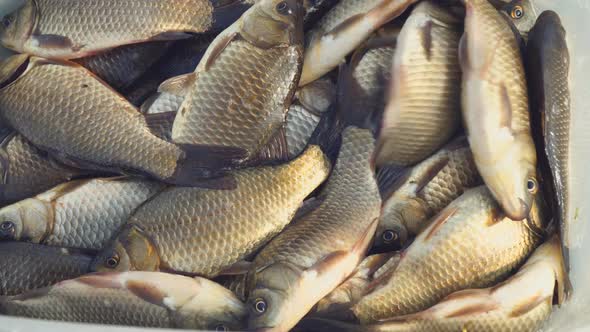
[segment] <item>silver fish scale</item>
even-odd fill
[[[424,187],[421,194],[424,199],[432,210],[436,212],[440,211],[448,205],[463,192],[464,189],[480,184],[482,182],[474,162],[470,148],[462,148],[448,153],[449,160],[447,165]]]
[[[111,0],[91,1],[69,0],[34,0],[37,4],[39,21],[36,26],[36,34],[53,35],[68,37],[73,43],[75,47],[83,47],[105,46],[114,40],[135,41],[140,41],[152,38],[162,33],[172,31],[183,31],[204,32],[211,26],[212,18],[211,14],[213,9],[209,0],[178,0],[172,1],[152,0],[148,1],[140,0]]]
[[[292,162],[276,167],[257,168],[240,171],[234,174],[239,186],[234,190],[209,190],[193,188],[172,188],[161,193],[139,209],[129,222],[138,225],[154,241],[162,262],[174,270],[194,273],[205,276],[211,277],[257,250],[282,230],[290,221],[305,197],[309,195],[327,176],[329,169],[328,161],[317,146],[312,146],[303,154]]]
[[[486,80],[495,84],[487,85],[489,95],[502,96],[502,84],[506,87],[509,94],[510,107],[511,113],[511,128],[514,133],[530,132],[530,118],[528,108],[529,107],[525,73],[521,56],[520,51],[513,33],[503,17],[497,11],[494,7],[489,5],[477,5],[476,15],[479,21],[478,28],[482,30],[481,35],[486,36],[490,36],[490,40],[497,40],[497,44],[492,46],[494,49],[492,61],[486,72]],[[480,59],[477,61],[482,61],[485,59]]]
[[[155,305],[141,299],[132,293],[118,289],[86,287],[81,285],[77,287],[54,287],[44,296],[27,299],[23,301],[9,298],[4,300],[0,304],[6,312],[11,315],[60,321],[81,322],[101,324],[111,324],[150,327],[172,327],[167,309],[162,306]]]
[[[55,208],[54,225],[52,233],[44,242],[49,245],[93,249],[102,249],[123,224],[124,225],[137,207],[154,195],[165,186],[161,183],[138,179],[125,180],[121,179],[98,179],[92,180],[59,198],[52,204]]]
[[[380,3],[384,2],[384,0],[342,0],[337,4],[331,10],[318,21],[312,30],[307,40],[310,41],[323,35],[329,32],[348,19],[356,15],[365,13]]]
[[[367,109],[367,113],[371,113],[375,111],[382,110],[385,106],[385,89],[389,84],[392,68],[393,58],[396,47],[382,47],[368,50],[359,62],[353,73],[353,77],[363,93],[362,100],[359,102],[360,106]]]
[[[350,250],[372,221],[379,217],[381,202],[373,171],[369,164],[373,150],[374,139],[370,130],[348,127],[343,134],[343,142],[338,159],[328,182],[320,197],[326,195],[321,205],[315,210],[294,223],[278,236],[262,250],[255,260],[256,265],[263,265],[267,262],[271,261],[275,262],[288,261],[304,269],[309,267],[330,253],[341,250]]]
[[[488,287],[505,277],[515,268],[520,265],[538,244],[539,239],[531,232],[525,223],[504,218],[498,221],[490,220],[494,211],[498,212],[499,207],[485,186],[470,191],[453,203],[460,204],[455,214],[450,217],[430,239],[424,242],[430,228],[426,229],[408,249],[390,279],[383,281],[370,293],[354,306],[354,312],[363,323],[417,312],[428,308],[449,294],[463,289]],[[500,235],[504,241],[499,240]]]
[[[146,114],[153,114],[169,112],[177,112],[182,104],[184,100],[184,96],[178,96],[173,94],[162,92],[164,93],[160,93],[156,99],[147,111]]]
[[[278,47],[265,50],[254,46],[246,41],[234,40],[223,50],[209,70],[197,73],[197,80],[188,94],[174,123],[172,135],[175,142],[182,143],[224,146],[245,148],[251,154],[256,153],[272,136],[284,121],[286,110],[286,99],[294,88],[301,61],[301,52],[299,47]]]
[[[93,56],[82,58],[75,61],[94,73],[115,89],[120,90],[131,84],[153,65],[167,50],[169,44],[164,42],[151,42],[125,46]]]
[[[21,134],[15,134],[6,144],[0,153],[0,158],[7,159],[8,169],[2,169],[3,172],[7,172],[4,184],[9,184],[2,191],[8,201],[6,203],[30,197],[61,183],[65,182],[76,176],[85,173],[82,171],[67,167],[57,163],[31,144]],[[0,163],[0,167],[5,165]]]
[[[294,104],[290,108],[287,114],[286,129],[286,137],[288,149],[290,157],[295,157],[304,150],[308,143],[311,136],[315,130],[320,120],[320,117],[310,112],[302,106]]]
[[[176,167],[176,162],[183,153],[177,146],[162,140],[153,135],[142,121],[141,114],[121,97],[92,77],[82,67],[53,64],[46,64],[35,66],[12,85],[0,91],[0,104],[3,110],[2,115],[11,125],[37,146],[59,151],[65,155],[93,162],[102,166],[119,167],[148,172],[162,178],[171,177]],[[87,133],[97,133],[92,136]]]
[[[92,257],[75,254],[70,254],[64,249],[17,242],[5,242],[0,244],[0,250],[2,254],[0,261],[0,295],[14,295],[22,293],[25,291],[45,287],[61,281],[78,277],[89,272],[89,267]]]
[[[506,312],[478,313],[474,315],[467,314],[463,317],[416,320],[410,320],[402,322],[386,323],[375,325],[379,327],[379,331],[406,332],[458,332],[463,331],[472,332],[525,332],[538,331],[545,320],[551,312],[552,306],[550,302],[544,301],[534,308],[522,315],[514,317],[510,317],[510,313]]]

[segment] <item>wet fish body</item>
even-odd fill
[[[431,1],[423,1],[417,5],[404,25],[398,38],[393,64],[390,97],[383,119],[376,156],[376,163],[380,166],[392,164],[403,166],[410,166],[425,159],[450,140],[460,125],[461,69],[459,63],[457,50],[461,36],[461,21],[446,8]]]
[[[241,322],[246,312],[243,304],[228,290],[209,280],[155,272],[128,272],[124,273],[92,274],[62,282],[54,286],[12,297],[0,299],[0,313],[25,317],[89,323],[191,329],[216,330],[216,329],[235,330],[241,329]]]
[[[490,3],[503,13],[505,14],[514,25],[524,39],[527,40],[529,32],[532,28],[538,15],[535,6],[531,0],[491,0]]]
[[[349,127],[344,130],[342,147],[331,176],[322,192],[318,207],[303,215],[295,221],[260,252],[253,261],[254,266],[249,277],[248,305],[250,309],[248,328],[253,329],[263,328],[274,331],[285,331],[291,328],[320,300],[334,289],[350,275],[363,258],[372,238],[381,205],[381,201],[370,160],[374,145],[374,139],[370,130],[353,127]]]
[[[153,65],[166,51],[171,42],[153,42],[124,46],[96,55],[79,59],[75,61],[95,74],[116,90],[121,91],[133,83]]]
[[[108,242],[127,221],[137,207],[164,188],[165,184],[138,178],[117,177],[113,178],[78,180],[65,183],[35,197],[24,200],[0,209],[0,222],[11,224],[13,235],[3,237],[12,240],[22,240],[54,246],[101,250]]]
[[[286,164],[279,166],[253,168],[234,172],[236,187],[232,190],[213,190],[194,188],[171,188],[164,191],[140,207],[129,220],[127,227],[118,237],[115,242],[98,257],[95,268],[102,271],[117,270],[153,270],[162,269],[213,277],[254,252],[263,246],[289,223],[303,200],[325,180],[330,170],[329,162],[318,146],[311,146],[298,158]],[[118,264],[111,264],[114,258]]]
[[[187,147],[186,151],[177,145],[162,140],[151,133],[142,115],[129,103],[84,68],[71,62],[56,62],[23,55],[10,57],[4,64],[3,82],[8,85],[0,90],[0,102],[3,119],[12,127],[18,131],[36,146],[79,168],[118,171],[125,170],[150,175],[161,180],[179,184],[194,185],[202,175],[212,175],[211,171],[203,171],[202,165],[215,158],[214,151],[208,148],[204,149],[212,152],[205,158],[198,156],[200,147]],[[25,71],[12,82],[10,75],[23,69]]]
[[[302,324],[310,331],[338,330],[343,331],[417,332],[448,332],[466,330],[489,332],[534,332],[539,330],[552,311],[553,303],[562,303],[564,299],[564,285],[566,274],[557,236],[553,238],[537,249],[520,270],[507,280],[491,288],[462,290],[454,293],[432,307],[419,313],[388,319],[373,325],[362,326],[325,320],[313,320]]]
[[[568,255],[570,240],[569,224],[572,217],[570,198],[571,179],[569,172],[572,159],[570,152],[570,135],[571,117],[570,113],[569,68],[570,58],[564,29],[558,16],[553,12],[542,13],[530,34],[527,46],[527,72],[529,78],[529,90],[531,94],[531,110],[540,120],[543,125],[538,127],[543,131],[544,143],[544,151],[542,159],[548,161],[557,198],[560,233],[564,248],[564,253]],[[569,264],[566,257],[566,264]]]
[[[383,319],[414,313],[428,308],[450,294],[461,289],[488,287],[508,276],[512,269],[520,265],[535,248],[541,240],[537,230],[543,227],[542,213],[536,206],[527,222],[514,221],[504,216],[501,209],[494,200],[488,189],[482,186],[467,191],[435,217],[428,228],[423,231],[403,254],[403,258],[392,272],[384,275],[371,286],[372,290],[351,309],[363,324]]]
[[[31,54],[47,58],[73,59],[91,55],[101,51],[124,45],[150,41],[179,39],[189,37],[189,33],[201,33],[228,25],[223,19],[223,15],[234,14],[226,9],[214,7],[214,2],[207,0],[181,0],[173,2],[158,0],[147,1],[129,0],[122,1],[109,0],[91,4],[75,0],[27,0],[24,6],[4,19],[3,28],[0,32],[0,39],[3,45],[18,52]]]
[[[74,178],[88,175],[88,171],[75,169],[64,165],[60,163],[45,152],[40,150],[34,146],[20,134],[10,132],[6,135],[0,144],[0,165],[2,168],[2,184],[0,205],[3,206],[35,195],[51,188],[61,183],[69,181]]]
[[[172,137],[174,141],[183,144],[211,144],[216,146],[237,147],[247,151],[248,159],[252,159],[270,143],[271,139],[284,123],[286,112],[297,87],[303,55],[302,34],[302,10],[299,3],[294,0],[283,2],[287,7],[278,6],[279,0],[265,0],[258,2],[235,23],[215,39],[194,73],[168,80],[160,86],[160,92],[169,92],[186,96],[174,123]]]
[[[526,81],[520,47],[513,31],[503,16],[486,0],[465,0],[466,9],[465,34],[461,42],[460,55],[463,72],[463,87],[462,92],[463,116],[470,144],[478,170],[495,197],[511,219],[520,220],[525,218],[530,210],[538,185],[536,177],[537,157],[531,134]]]
[[[0,242],[0,269],[1,273],[0,284],[0,295],[15,295],[27,291],[52,285],[61,281],[77,277],[89,272],[90,264],[94,257],[72,250],[18,242]]]
[[[397,182],[381,191],[385,196],[383,210],[377,230],[374,247],[380,248],[399,249],[404,247],[407,242],[425,228],[432,217],[441,211],[466,190],[481,185],[482,180],[478,173],[470,148],[464,138],[459,138],[452,142],[436,154],[407,171]]]

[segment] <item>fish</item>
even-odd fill
[[[159,92],[167,92],[186,96],[173,124],[172,139],[179,144],[209,144],[242,148],[247,152],[247,160],[255,160],[258,154],[271,144],[271,139],[281,128],[284,123],[287,110],[297,87],[303,55],[303,28],[302,24],[303,12],[298,0],[264,0],[256,3],[235,23],[219,35],[212,43],[196,69],[193,73],[169,79],[160,85]]]
[[[340,308],[345,307],[360,300],[365,293],[368,286],[373,279],[384,266],[389,264],[393,265],[400,260],[401,256],[398,251],[397,253],[384,253],[367,256],[356,268],[354,272],[343,283],[318,302],[313,313],[314,316],[322,316],[338,310]]]
[[[324,188],[320,193],[317,206],[302,214],[257,254],[248,275],[248,299],[246,304],[249,309],[248,330],[289,331],[320,300],[331,292],[351,274],[364,257],[373,237],[381,206],[381,201],[371,159],[375,141],[370,130],[365,128],[351,125],[346,127],[342,133],[342,144],[333,171]]]
[[[46,58],[61,59],[75,59],[91,55],[120,46],[145,42],[175,40],[187,38],[196,33],[201,33],[222,29],[232,23],[248,6],[238,1],[186,0],[177,0],[172,3],[164,0],[141,1],[137,0],[108,0],[89,6],[87,2],[75,0],[28,0],[19,9],[3,18],[0,30],[0,41],[3,46],[20,53],[26,53]]]
[[[204,278],[195,278],[158,272],[124,272],[120,273],[89,274],[70,280],[64,281],[50,287],[0,299],[0,314],[7,315],[64,321],[116,325],[206,330],[217,331],[240,330],[246,311],[244,304],[225,288]]]
[[[501,12],[506,15],[513,24],[523,38],[527,41],[529,32],[534,25],[538,15],[534,3],[530,0],[490,0],[490,3],[496,7]]]
[[[558,221],[566,265],[569,271],[570,230],[569,225],[573,216],[570,193],[572,184],[570,172],[573,157],[570,153],[571,101],[569,86],[569,75],[570,57],[566,37],[566,32],[559,17],[555,12],[547,11],[541,14],[530,33],[527,48],[526,68],[529,85],[530,101],[533,118],[538,119],[537,124],[534,129],[539,132],[539,136],[545,138],[540,142],[536,143],[541,146],[541,151],[537,150],[540,159],[549,167],[555,194],[557,198],[557,211],[556,216]]]
[[[0,269],[2,272],[2,277],[0,280],[0,296],[7,296],[16,295],[28,291],[52,285],[64,280],[78,277],[89,272],[90,264],[93,258],[90,254],[70,249],[55,247],[48,247],[36,244],[17,242],[0,242]],[[4,226],[0,226],[0,230],[3,234],[6,231]]]
[[[314,27],[308,36],[302,73],[299,85],[303,86],[316,80],[337,67],[344,60],[346,56],[358,47],[375,31],[388,22],[394,19],[404,12],[408,7],[417,2],[417,0],[342,0],[329,11]]]
[[[337,4],[339,0],[303,0],[303,6],[305,10],[304,22],[305,32],[311,29],[333,6]]]
[[[148,43],[135,44],[123,46],[95,55],[78,59],[74,61],[91,71],[117,91],[121,91],[131,85],[157,61],[164,55],[171,42],[152,42]]]
[[[464,289],[489,287],[509,276],[512,270],[522,264],[540,243],[544,233],[545,222],[541,195],[536,196],[537,201],[526,221],[514,221],[506,216],[489,191],[484,185],[473,189],[470,189],[435,216],[429,225],[402,254],[402,258],[396,268],[384,274],[369,286],[369,292],[350,309],[363,325],[380,320],[422,311],[435,304],[451,293]]]
[[[391,85],[388,104],[384,112],[375,159],[378,166],[390,165],[409,166],[414,165],[430,156],[451,139],[459,127],[461,119],[461,71],[457,50],[461,36],[461,20],[450,11],[432,1],[422,1],[416,6],[403,26],[399,36],[393,62]]]
[[[139,178],[115,177],[111,178],[82,179],[67,182],[34,197],[7,206],[0,209],[0,236],[1,240],[24,241],[62,247],[101,250],[127,221],[136,208],[163,189],[165,184]]]
[[[234,190],[173,187],[166,189],[138,208],[116,238],[98,256],[93,265],[93,270],[98,272],[113,271],[142,270],[152,271],[158,270],[197,275],[210,278],[215,277],[255,252],[281,231],[291,220],[304,199],[316,189],[327,177],[330,171],[330,162],[319,146],[312,145],[296,159],[288,163],[277,166],[256,167],[233,172],[236,183]]]
[[[353,77],[360,91],[357,100],[355,100],[356,107],[365,108],[368,113],[372,113],[374,117],[379,122],[386,105],[386,91],[390,84],[392,74],[391,74],[398,36],[400,31],[396,24],[391,27],[381,29],[377,32],[363,45],[352,54],[351,65],[353,68]]]
[[[536,250],[518,272],[507,280],[488,288],[461,290],[450,295],[435,305],[421,312],[383,320],[375,324],[362,326],[348,323],[315,318],[303,323],[301,327],[307,331],[336,331],[429,332],[460,331],[505,332],[515,331],[530,332],[538,331],[550,315],[554,303],[561,304],[566,300],[564,285],[567,277],[558,238],[556,234]]]
[[[464,137],[455,140],[431,157],[405,172],[403,176],[395,183],[381,190],[384,196],[384,203],[379,225],[376,233],[374,247],[383,250],[391,250],[404,248],[410,239],[417,235],[425,228],[432,217],[437,214],[462,194],[467,189],[479,186],[484,183],[478,173],[469,145]]]
[[[62,164],[43,151],[37,148],[21,135],[11,130],[9,130],[1,135],[0,144],[0,169],[1,173],[0,198],[0,206],[4,206],[38,194],[55,186],[73,179],[91,175],[93,172],[73,168]]]
[[[537,157],[531,131],[526,80],[520,47],[514,33],[509,24],[495,8],[486,0],[465,0],[466,12],[465,33],[462,38],[459,52],[461,65],[463,72],[462,109],[467,135],[477,167],[484,181],[509,217],[515,220],[523,220],[528,215],[539,187],[536,171],[537,165]]]
[[[147,118],[141,115],[135,107],[80,65],[71,62],[45,59],[23,55],[15,55],[1,64],[0,106],[2,119],[37,147],[50,153],[64,163],[83,169],[120,172],[124,171],[153,177],[162,181],[182,185],[197,185],[201,179],[219,176],[223,173],[222,168],[232,168],[229,164],[238,165],[244,157],[244,151],[236,148],[193,146],[182,146],[161,140],[150,132]],[[151,122],[158,123],[158,117]]]
[[[214,34],[208,33],[181,40],[174,41],[165,54],[131,85],[121,91],[125,98],[138,107],[145,103],[147,99],[156,94],[161,83],[171,78],[193,72],[196,68],[215,36]]]
[[[245,302],[247,298],[246,282],[247,276],[245,273],[239,273],[235,274],[227,274],[221,275],[213,279],[213,280],[221,285],[226,288],[232,291],[241,301]]]

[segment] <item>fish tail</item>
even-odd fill
[[[187,145],[177,145],[184,151],[183,155],[177,162],[176,168],[172,176],[164,180],[168,183],[180,186],[195,187],[200,187],[214,189],[234,189],[236,185],[234,180],[227,172],[232,169],[239,167],[248,156],[248,152],[242,148],[219,146]]]
[[[252,6],[243,0],[209,0],[213,8],[213,20],[212,24],[213,30],[220,31],[224,30],[240,18],[243,13]]]
[[[333,110],[330,110],[323,115],[309,141],[309,145],[315,145],[319,146],[326,156],[333,162],[335,161],[339,152],[341,144],[341,134],[344,128],[337,112]]]
[[[359,107],[358,103],[354,102],[363,97],[363,93],[358,83],[353,76],[354,64],[351,63],[350,65],[342,64],[339,69],[338,84],[338,112],[344,127],[349,126],[354,126],[359,128],[372,129],[372,112],[368,111],[364,108]]]

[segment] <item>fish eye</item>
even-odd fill
[[[14,21],[14,17],[11,15],[7,16],[5,16],[2,20],[2,24],[4,28],[8,28],[13,22]]]
[[[288,15],[292,13],[286,1],[282,1],[276,5],[276,10],[279,14],[284,15]]]
[[[228,331],[228,328],[222,324],[220,324],[215,326],[215,331],[220,332],[224,332]]]
[[[267,310],[267,304],[265,300],[261,298],[258,298],[254,303],[254,308],[257,313],[262,314]]]
[[[393,230],[385,230],[382,235],[382,239],[387,243],[397,240],[399,238],[399,234]]]
[[[524,8],[521,6],[516,6],[512,9],[511,13],[511,17],[514,19],[521,19],[524,15]]]
[[[5,239],[9,239],[14,238],[15,230],[15,225],[13,222],[9,221],[5,221],[1,223],[0,224],[0,238]]]
[[[119,259],[118,255],[112,255],[105,260],[105,263],[108,268],[115,268],[117,267],[119,263]]]
[[[535,178],[529,178],[527,181],[527,190],[532,194],[536,194],[538,189],[538,184]]]

